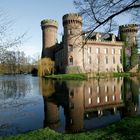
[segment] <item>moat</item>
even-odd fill
[[[0,136],[17,134],[19,133],[23,133],[41,128],[48,127],[56,131],[64,133],[72,133],[92,130],[94,129],[103,127],[120,120],[127,116],[135,115],[140,113],[140,78],[136,77],[130,78],[123,78],[99,79],[95,79],[84,81],[65,81],[49,80],[41,79],[37,77],[33,77],[29,75],[18,75],[16,76],[0,76]]]

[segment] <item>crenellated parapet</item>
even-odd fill
[[[136,24],[127,24],[125,25],[121,25],[120,27],[120,31],[123,32],[137,32],[138,30],[138,25]]]
[[[48,28],[48,26],[52,26],[58,28],[58,24],[56,20],[49,19],[45,19],[41,21],[41,27],[43,28],[47,26]]]
[[[87,39],[89,40],[83,39],[83,43],[87,42],[85,43],[88,44],[97,44],[101,45],[105,46],[103,45],[110,46],[117,46],[115,47],[119,46],[117,47],[123,46],[123,42],[119,41],[112,42],[114,41],[101,40],[99,41],[95,39]]]
[[[69,13],[71,14],[67,14],[63,16],[63,26],[67,25],[68,24],[73,24],[71,23],[75,24],[74,23],[78,24],[78,23],[82,25],[82,17],[77,13]]]

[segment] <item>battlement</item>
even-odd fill
[[[47,26],[56,26],[54,27],[58,28],[58,24],[56,20],[49,19],[45,19],[41,21],[41,25],[42,27]]]
[[[122,25],[119,27],[121,32],[137,32],[138,30],[138,25],[136,24],[125,24],[127,25]]]
[[[112,42],[114,41],[100,40],[101,41],[94,39],[87,39],[89,40],[83,39],[83,43],[87,42],[85,43],[88,44],[98,44],[102,45],[115,46],[119,46],[117,47],[123,46],[123,42],[119,41]]]
[[[63,16],[63,26],[64,24],[73,23],[78,23],[82,24],[82,17],[77,13],[69,13],[71,14],[67,14]]]

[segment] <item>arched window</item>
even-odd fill
[[[69,53],[70,52],[73,51],[73,45],[69,45],[68,48]]]
[[[71,55],[69,58],[69,64],[72,65],[73,65],[73,57]]]

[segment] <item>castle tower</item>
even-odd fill
[[[134,46],[135,48],[138,42],[137,41],[138,25],[136,24],[129,24],[127,25],[123,25],[119,27],[119,36],[121,40],[125,42],[124,46],[125,45],[126,62],[126,66],[131,66],[131,68],[133,64],[134,65],[131,59],[132,54],[132,50]]]
[[[83,64],[82,59],[83,61],[82,46],[82,35],[81,37],[82,29],[82,18],[79,14],[75,13],[70,13],[72,14],[67,14],[63,16],[63,20],[64,34],[64,39],[63,37],[64,45],[64,67],[66,68],[65,71],[67,73],[76,73],[82,70],[83,68]]]
[[[42,36],[43,40],[42,39],[43,44],[42,53],[42,58],[45,57],[52,58],[50,59],[54,60],[54,49],[56,44],[57,36],[58,23],[54,20],[42,20],[41,23],[42,32]]]
[[[119,27],[119,34],[120,38],[122,41],[126,41],[128,43],[128,47],[130,47],[137,44],[137,40],[138,26],[137,24],[129,24],[127,25],[123,25]]]

